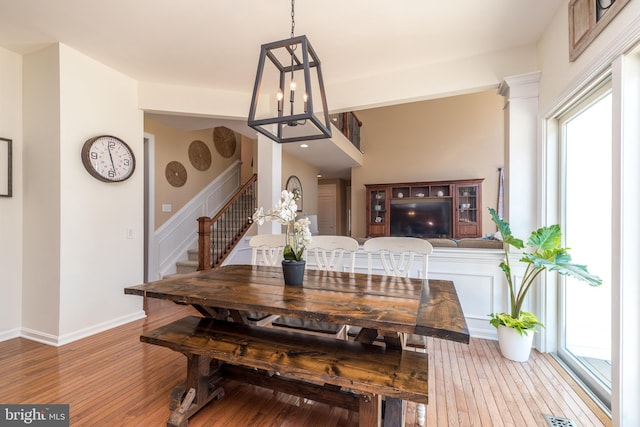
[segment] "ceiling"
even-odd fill
[[[252,90],[260,44],[289,38],[291,30],[291,3],[284,0],[99,0],[0,0],[0,46],[21,54],[27,54],[56,42],[61,42],[141,82],[215,89],[249,94]],[[451,0],[447,1],[389,0],[299,0],[295,5],[295,35],[306,34],[322,60],[325,86],[333,86],[357,81],[365,77],[421,68],[519,47],[535,44],[559,7],[566,7],[566,2],[555,0]],[[244,134],[255,135],[246,126],[243,118],[223,122],[195,117],[156,116],[183,129],[224,125]],[[393,104],[393,99],[387,99],[386,104]]]

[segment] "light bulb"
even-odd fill
[[[281,112],[283,108],[283,96],[284,98],[283,92],[281,88],[279,88],[277,94],[277,108],[278,112]]]
[[[293,114],[293,104],[295,99],[295,95],[296,85],[295,80],[292,79],[290,83],[290,95],[291,111],[292,116]]]

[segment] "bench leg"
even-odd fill
[[[361,394],[359,397],[359,427],[381,427],[382,415],[382,403],[381,396],[369,394]]]
[[[189,418],[211,401],[215,399],[221,399],[224,395],[224,390],[219,384],[222,380],[222,378],[217,361],[207,357],[193,354],[186,354],[188,362],[187,365],[187,377],[186,382],[176,387],[171,395],[169,408],[173,411],[167,421],[167,427],[187,427]]]
[[[405,416],[406,402],[401,399],[385,397],[385,404],[384,427],[404,427],[405,421]]]

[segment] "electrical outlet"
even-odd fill
[[[171,212],[172,210],[172,205],[170,204],[162,204],[162,212]]]
[[[127,239],[132,239],[136,236],[134,236],[134,232],[133,228],[129,227],[126,230]]]

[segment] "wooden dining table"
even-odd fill
[[[355,273],[321,271],[306,269],[302,286],[284,286],[282,269],[278,267],[243,265],[230,265],[219,268],[171,278],[125,288],[125,294],[169,300],[179,304],[192,305],[204,318],[231,319],[238,323],[245,323],[248,311],[360,327],[356,340],[367,344],[382,338],[387,348],[404,348],[406,344],[404,337],[412,335],[435,337],[465,343],[469,343],[469,332],[453,282],[444,280],[427,280]]]

